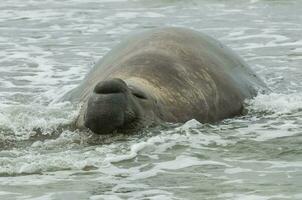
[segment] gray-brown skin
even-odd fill
[[[98,134],[107,134],[117,131],[131,131],[162,122],[185,122],[191,119],[195,119],[202,123],[209,122],[215,122],[241,114],[245,99],[254,97],[258,90],[265,89],[265,85],[255,74],[246,63],[227,47],[216,40],[199,32],[183,28],[168,27],[155,29],[136,34],[126,39],[105,56],[92,70],[81,85],[67,94],[65,99],[81,103],[82,107],[75,124],[79,128],[85,126]]]

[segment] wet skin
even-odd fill
[[[129,86],[122,80],[117,78],[104,81],[100,81],[95,87],[93,92],[88,101],[88,104],[84,118],[84,125],[95,133],[99,134],[103,134],[110,133],[117,130],[125,131],[139,128],[148,124],[152,124],[156,121],[154,112],[152,113],[154,109],[153,99],[142,91],[137,88]],[[141,123],[142,119],[150,121],[148,122]]]
[[[241,114],[245,99],[254,97],[258,90],[265,90],[266,86],[256,75],[244,61],[231,50],[216,40],[204,34],[192,30],[181,28],[159,28],[137,34],[126,39],[106,55],[89,73],[82,84],[67,94],[63,99],[82,104],[79,115],[75,122],[76,127],[86,127],[98,134],[109,134],[116,131],[123,132],[134,131],[150,125],[165,122],[185,122],[191,119],[195,119],[203,123],[210,123]]]

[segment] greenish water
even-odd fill
[[[302,199],[301,189],[302,185],[302,86],[301,81],[302,45],[301,2],[297,0],[249,0],[215,1],[139,0],[115,0],[89,1],[73,0],[58,1],[54,0],[39,1],[3,0],[0,6],[0,183],[0,199],[106,199],[170,199],[257,200]],[[161,26],[182,26],[204,32],[222,41],[244,58],[273,91],[269,94],[261,95],[247,102],[248,115],[227,120],[214,125],[200,124],[193,120],[183,124],[166,125],[128,136],[116,136],[100,139],[83,132],[64,129],[76,115],[78,109],[68,103],[56,103],[59,98],[79,83],[96,62],[125,36],[134,31],[153,28]]]

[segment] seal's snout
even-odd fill
[[[123,80],[115,78],[115,79],[108,80],[106,81],[102,81],[97,84],[94,89],[94,93],[101,94],[106,94],[119,93],[123,93],[127,91],[127,86],[125,82]]]
[[[95,133],[100,134],[107,134],[111,133],[115,130],[123,126],[126,120],[125,113],[127,109],[128,100],[127,99],[127,85],[123,80],[119,79],[110,79],[112,80],[101,81],[95,86],[94,91],[88,101],[87,107],[84,119],[85,126],[91,130]]]

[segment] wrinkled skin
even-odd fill
[[[254,97],[258,90],[266,90],[266,86],[249,67],[246,63],[231,50],[219,42],[208,36],[193,30],[181,28],[161,28],[140,33],[128,38],[105,56],[91,71],[80,86],[65,95],[64,100],[69,100],[82,105],[79,115],[75,122],[77,128],[85,127],[97,134],[109,134],[116,131],[125,132],[137,130],[150,125],[165,122],[185,122],[193,118],[201,122],[214,122],[241,114],[245,99]]]
[[[100,81],[95,87],[93,92],[88,101],[88,104],[84,118],[84,125],[95,133],[102,134],[111,133],[117,130],[125,131],[130,130],[137,129],[144,126],[149,125],[157,121],[155,110],[156,110],[156,104],[153,98],[137,88],[129,87],[123,80],[115,78],[105,81]]]

